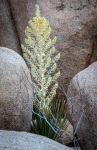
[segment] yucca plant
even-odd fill
[[[49,22],[43,17],[41,17],[40,10],[38,5],[36,5],[36,15],[33,19],[29,21],[25,31],[26,37],[25,42],[26,46],[22,45],[21,45],[23,52],[23,56],[29,68],[32,77],[34,89],[34,101],[33,116],[31,126],[31,132],[38,134],[43,135],[52,139],[59,140],[57,141],[62,140],[61,137],[64,128],[66,123],[67,116],[66,115],[63,119],[62,117],[63,109],[64,105],[58,101],[54,100],[56,95],[56,91],[58,87],[58,85],[57,80],[60,75],[60,71],[57,71],[57,66],[56,62],[60,59],[60,54],[56,52],[56,51],[54,46],[56,42],[56,38],[55,36],[53,40],[50,39],[51,29],[49,25]],[[55,107],[56,104],[56,109]]]
[[[48,113],[46,116],[42,113],[41,112],[35,103],[34,110],[36,113],[33,114],[33,117],[31,125],[31,132],[37,134],[45,136],[54,140],[63,144],[67,144],[68,146],[68,144],[73,142],[73,130],[72,126],[69,122],[68,119],[69,115],[66,111],[66,101],[65,103],[64,99],[59,99],[58,96],[54,97],[50,104],[49,108]]]

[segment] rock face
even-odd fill
[[[26,27],[29,20],[31,19],[35,12],[35,4],[34,0],[11,0],[5,1],[0,0],[0,46],[6,47],[10,48],[14,50],[20,54],[22,54],[21,49],[21,43],[23,44],[25,36],[25,35],[24,31]]]
[[[43,16],[44,16],[49,20],[52,30],[52,36],[57,36],[57,41],[56,48],[61,54],[61,58],[59,64],[59,68],[61,71],[61,77],[60,82],[63,86],[64,85],[65,91],[67,88],[71,78],[77,73],[81,70],[85,68],[92,62],[96,60],[97,60],[97,46],[95,46],[95,44],[97,45],[97,42],[95,42],[95,38],[97,41],[97,24],[95,20],[96,19],[97,21],[97,0],[88,0],[90,1],[84,0],[80,0],[82,1],[76,0],[47,0],[43,1],[37,0],[37,2],[40,6],[41,11]],[[63,83],[63,79],[64,81],[64,83]],[[94,55],[95,52],[95,57]]]
[[[0,131],[0,150],[16,150],[14,149],[21,150],[29,150],[27,149],[32,150],[72,150],[72,149],[64,145],[62,145],[52,140],[45,137],[39,136],[40,135],[36,135],[29,133],[23,132],[7,131],[2,131],[4,130]]]
[[[7,25],[8,21],[10,24],[11,22],[12,21],[5,19],[5,14],[6,14],[10,13],[12,18],[11,20],[16,24],[11,24],[12,28],[10,26],[10,30],[14,28],[15,28],[15,32],[18,39],[19,43],[23,43],[25,37],[24,32],[26,26],[29,19],[32,19],[35,13],[35,5],[36,3],[40,5],[40,8],[42,15],[48,19],[50,23],[52,30],[52,37],[57,36],[57,41],[56,48],[61,54],[61,58],[59,63],[58,66],[61,72],[60,82],[59,82],[63,87],[63,84],[66,91],[71,78],[77,73],[81,70],[85,68],[90,64],[96,60],[97,60],[97,22],[96,24],[97,16],[97,0],[80,0],[82,1],[76,0],[41,0],[43,1],[37,0],[38,1],[32,0],[8,0],[8,3],[5,7],[5,2],[1,0],[1,3],[0,3],[2,10],[3,14],[1,13],[2,18],[1,23],[2,21],[2,25],[0,29],[1,36],[1,40],[0,45],[7,46],[8,48],[10,44],[13,49],[12,42],[6,43],[5,37],[8,36],[13,38],[10,39],[16,39],[12,37],[14,36],[13,35],[10,31],[9,33],[9,26]],[[14,49],[17,49],[17,47],[14,43]],[[5,8],[8,9],[6,8],[9,7],[9,10],[2,9]],[[2,45],[2,41],[3,39],[3,43]],[[19,46],[18,42],[16,42]],[[6,28],[3,27],[6,26]],[[4,42],[5,39],[5,44]],[[63,82],[64,79],[64,84]]]
[[[22,43],[23,45],[25,37],[25,32],[24,34],[25,29],[28,24],[28,22],[35,14],[35,4],[36,4],[35,0],[16,0],[12,1],[14,0],[9,0],[9,5],[11,9],[12,15],[14,19],[15,23],[15,26],[17,30],[17,32],[19,39],[20,43]]]
[[[0,47],[0,129],[7,130],[14,130],[25,131],[29,131],[32,117],[32,111],[33,95],[32,84],[30,74],[25,62],[20,55],[10,49],[2,47]]]
[[[14,18],[13,18],[10,6],[8,1],[4,0],[0,0],[0,46],[7,47],[15,50],[16,52],[21,53],[21,51],[19,39],[16,27],[15,26]]]
[[[81,145],[82,150],[97,150],[97,62],[95,62],[87,68],[77,74],[72,80],[69,86],[68,91],[68,110],[70,110],[70,111],[72,122],[74,125],[75,131],[77,135],[80,142],[80,147]]]

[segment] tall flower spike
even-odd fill
[[[36,5],[36,17],[41,17],[40,13],[40,9],[39,5]]]
[[[25,31],[26,36],[25,43],[27,45],[26,47],[22,45],[23,54],[24,58],[27,63],[31,73],[32,79],[33,77],[34,86],[34,90],[36,94],[36,96],[39,101],[38,106],[43,112],[43,113],[47,113],[51,100],[52,100],[56,93],[57,86],[56,81],[59,76],[60,76],[60,72],[57,72],[56,70],[57,66],[56,62],[59,60],[60,56],[60,54],[57,54],[54,46],[56,39],[55,37],[52,41],[50,38],[51,29],[49,25],[49,22],[43,17],[41,17],[40,10],[38,5],[36,5],[36,15],[33,19],[29,21]]]

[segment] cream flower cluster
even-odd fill
[[[34,83],[34,89],[37,99],[39,100],[38,103],[39,108],[45,113],[47,113],[49,106],[49,105],[51,102],[56,93],[56,89],[58,88],[58,84],[56,82],[57,78],[60,76],[60,72],[56,72],[57,66],[56,62],[59,60],[60,56],[59,52],[57,55],[54,45],[56,42],[56,37],[52,40],[50,39],[51,29],[49,25],[49,22],[43,17],[41,17],[40,12],[39,6],[37,4],[36,7],[36,17],[29,21],[25,31],[26,38],[25,41],[26,47],[23,45],[21,45],[23,52],[23,56],[29,67]]]

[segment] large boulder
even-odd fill
[[[19,38],[16,27],[14,18],[13,18],[10,5],[9,1],[5,0],[0,0],[0,46],[7,47],[13,49],[17,52],[21,54],[21,51]]]
[[[64,145],[58,143],[52,140],[45,137],[39,135],[35,135],[30,133],[23,132],[7,131],[2,130],[1,132],[0,130],[0,150],[72,150],[72,149]]]
[[[97,60],[97,33],[97,22],[96,24],[97,17],[97,0],[92,0],[86,1],[88,0],[80,0],[82,1],[76,0],[47,0],[43,1],[37,0],[37,2],[40,6],[41,11],[43,16],[44,16],[49,20],[52,30],[52,37],[55,36],[57,37],[56,49],[61,53],[61,59],[59,60],[59,64],[58,66],[61,71],[61,74],[59,83],[63,86],[66,91],[71,78],[77,73],[88,66],[93,61]],[[95,57],[94,55],[95,52]]]
[[[0,46],[7,47],[12,49],[20,54],[22,54],[21,47],[21,43],[25,42],[24,41],[25,35],[24,31],[27,25],[29,20],[34,16],[35,12],[35,6],[36,2],[33,0],[10,0],[6,1],[4,0],[0,0]]]
[[[80,72],[72,79],[68,89],[68,102],[67,100],[68,106],[68,110],[70,111],[72,123],[73,123],[75,131],[74,131],[78,138],[81,146],[82,150],[97,150],[97,62],[96,62],[92,64],[87,68]]]
[[[22,43],[23,45],[25,37],[25,32],[24,32],[27,25],[28,25],[28,21],[35,15],[35,4],[36,4],[35,0],[9,0],[10,8],[11,8],[11,12],[15,22],[15,26],[17,30],[17,32],[19,39],[20,43]]]
[[[30,74],[25,62],[21,56],[15,52],[10,49],[2,47],[0,47],[0,129],[6,130],[10,130],[29,131],[30,129],[30,125],[32,117],[32,109],[33,97],[32,82]]]
[[[81,70],[85,68],[90,64],[96,60],[97,60],[97,28],[97,22],[96,24],[97,16],[97,0],[80,0],[82,1],[76,0],[45,0],[39,1],[41,0],[34,1],[36,0],[9,0],[8,6],[6,5],[5,7],[5,2],[1,0],[0,5],[2,9],[2,14],[1,12],[2,20],[0,21],[0,25],[2,21],[2,24],[0,30],[1,39],[0,45],[2,45],[2,40],[4,41],[5,37],[12,37],[11,39],[13,40],[13,34],[9,31],[15,27],[16,33],[18,37],[19,43],[23,43],[24,41],[25,36],[24,31],[27,25],[29,19],[33,19],[32,18],[35,14],[35,5],[36,3],[40,5],[40,8],[42,15],[48,19],[50,23],[52,29],[52,33],[51,37],[57,36],[57,39],[56,48],[61,54],[61,58],[58,66],[61,72],[60,82],[66,91],[71,78],[77,73]],[[8,26],[13,20],[15,24],[12,24],[12,28],[10,26],[10,30],[9,30],[9,26]],[[11,21],[7,19],[8,13],[10,13],[11,19]],[[13,42],[9,42],[9,45],[7,42],[7,46],[8,48],[10,44],[13,44]],[[8,7],[9,6],[8,12],[7,10],[6,12],[6,7]],[[14,43],[14,49],[17,49],[15,45]],[[5,14],[7,14],[6,18]],[[5,43],[6,45],[6,41],[5,39]],[[18,46],[18,42],[16,42],[17,44]],[[6,26],[6,28],[3,27]]]

